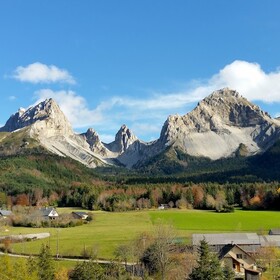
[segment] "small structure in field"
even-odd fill
[[[86,220],[87,219],[89,215],[85,212],[72,212],[73,217],[76,219]]]
[[[171,207],[167,204],[161,204],[158,208],[158,210],[165,210],[170,208]]]
[[[40,209],[41,216],[46,219],[48,219],[52,220],[56,219],[59,215],[55,208],[52,207],[48,208],[50,207],[47,207]]]
[[[0,218],[6,219],[7,218],[13,215],[12,211],[6,210],[4,210],[0,209]]]

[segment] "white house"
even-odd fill
[[[54,219],[58,217],[59,215],[55,208],[50,207],[50,208],[48,207],[47,207],[40,209],[40,210],[42,217],[46,218],[47,219]]]

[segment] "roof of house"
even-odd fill
[[[244,268],[245,270],[245,274],[247,271],[247,273],[256,275],[260,275],[261,274],[261,270],[258,269]]]
[[[277,229],[270,229],[269,234],[274,235],[280,235],[280,228],[275,228]]]
[[[280,247],[280,235],[262,235],[264,236],[260,236],[261,244],[261,246],[275,246]]]
[[[84,215],[88,216],[88,213],[84,212],[75,212],[77,211],[71,213],[78,215],[79,216],[86,216]]]
[[[40,210],[42,214],[42,216],[49,216],[54,209],[55,211],[55,208],[50,207],[52,208],[45,207],[47,208],[44,208],[40,209]]]
[[[235,245],[231,244],[228,244],[226,245],[220,250],[219,255],[219,259],[221,259],[226,256]]]
[[[4,216],[8,216],[12,215],[12,211],[6,210],[0,210],[0,215]]]
[[[192,244],[196,246],[200,245],[200,241],[204,240],[210,245],[225,245],[229,244],[246,245],[256,245],[256,244],[260,245],[260,240],[259,236],[255,233],[223,233],[219,234],[193,234],[192,239]]]
[[[235,244],[228,244],[226,245],[220,250],[219,254],[219,258],[221,259],[227,255],[234,247],[236,247],[245,254],[248,255],[248,254],[249,253],[244,250],[239,246]],[[249,256],[252,258],[254,258],[251,255]]]

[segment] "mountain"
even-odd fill
[[[105,164],[99,156],[90,151],[86,142],[79,136],[74,133],[70,124],[56,102],[52,99],[48,99],[34,106],[32,106],[26,110],[21,109],[9,118],[5,125],[0,130],[3,136],[1,140],[2,147],[6,145],[6,151],[2,149],[2,154],[5,154],[20,153],[24,150],[36,147],[41,147],[45,150],[57,155],[70,157],[90,167],[95,167],[99,165]],[[31,141],[33,145],[29,146]]]
[[[193,111],[183,116],[170,116],[165,123],[161,133],[160,140],[164,146],[175,146],[185,153],[192,156],[199,157],[207,157],[213,160],[235,156],[242,147],[242,152],[246,151],[246,156],[254,155],[266,150],[278,140],[280,136],[280,124],[279,120],[271,118],[268,114],[264,112],[257,106],[251,103],[235,91],[226,88],[221,90],[216,91],[201,101]]]
[[[165,173],[172,173],[188,169],[191,170],[191,166],[208,165],[217,160],[227,158],[242,158],[264,153],[270,149],[280,138],[280,120],[272,118],[258,107],[250,102],[235,91],[226,88],[214,92],[203,100],[190,112],[182,116],[177,115],[169,116],[163,126],[159,139],[148,143],[138,139],[126,125],[122,125],[117,133],[113,142],[109,143],[103,143],[94,129],[90,127],[85,133],[76,134],[60,108],[53,99],[48,99],[25,110],[21,109],[9,118],[4,127],[0,128],[0,155],[8,155],[21,153],[36,148],[61,156],[68,157],[80,162],[89,167],[93,167],[114,165],[143,170],[161,170]]]
[[[70,124],[60,109],[56,102],[52,99],[49,99],[43,102],[42,102],[35,106],[33,106],[26,110],[20,108],[17,113],[16,113],[9,118],[4,127],[0,128],[0,132],[12,132],[25,127],[32,126],[31,134],[35,137],[37,136],[42,138],[45,137],[50,137],[54,135],[69,135],[74,134]]]

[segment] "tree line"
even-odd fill
[[[178,184],[167,183],[155,184],[138,184],[130,185],[107,182],[105,185],[102,181],[100,183],[86,184],[74,182],[66,188],[45,191],[40,188],[31,189],[26,193],[13,193],[11,190],[7,192],[0,188],[0,207],[5,208],[11,208],[17,206],[53,206],[82,207],[89,210],[122,211],[156,208],[163,204],[171,208],[175,208],[184,209],[188,208],[201,209],[212,209],[218,212],[228,212],[233,210],[235,206],[242,207],[243,209],[264,210],[272,209],[275,210],[280,210],[280,186],[278,182],[264,183],[221,184],[215,183],[202,183],[198,184],[192,183]]]

